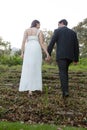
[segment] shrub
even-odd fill
[[[22,60],[20,56],[12,56],[4,55],[0,57],[0,64],[5,65],[11,66],[16,65],[21,65],[22,64]]]

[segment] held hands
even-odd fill
[[[76,64],[77,66],[78,62],[73,62],[75,66]]]
[[[47,58],[46,56],[45,61],[50,61],[51,58],[48,52],[47,54]]]

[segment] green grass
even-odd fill
[[[75,65],[72,63],[69,68],[69,70],[74,71],[86,71],[87,69],[87,58],[83,58],[79,59],[79,61],[77,65]],[[50,70],[48,69],[58,70],[58,68],[56,62],[54,63],[56,64],[52,63],[54,64],[50,64],[50,62],[46,63],[48,62],[44,63],[42,67],[44,71],[45,70],[47,69]],[[0,62],[0,69],[3,70],[4,68],[4,70],[9,68],[9,65],[7,64],[1,64]],[[14,63],[11,67],[14,69],[18,68],[18,70],[21,70],[21,65],[20,64],[22,63],[15,65]],[[14,60],[14,62],[15,62],[15,61]]]
[[[72,127],[67,127],[63,126],[57,127],[59,126],[53,125],[42,124],[38,125],[40,124],[36,125],[31,125],[25,124],[21,122],[0,122],[0,130],[86,130],[86,128]]]
[[[70,65],[69,69],[72,71],[86,71],[87,69],[87,65],[83,65],[79,63],[77,65],[71,64],[73,65]]]
[[[83,58],[79,59],[79,61],[77,65],[75,65],[72,63],[69,68],[69,70],[74,71],[86,71],[87,69],[87,58]],[[54,71],[54,69],[58,70],[57,64],[53,65],[49,63],[45,63],[44,65],[43,63],[43,70],[48,69],[53,69]]]

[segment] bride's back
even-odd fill
[[[28,36],[36,36],[38,32],[38,29],[34,27],[32,28],[27,29],[27,32]]]

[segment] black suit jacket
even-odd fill
[[[62,27],[61,27],[55,30],[54,31],[52,38],[48,47],[48,51],[51,57],[51,53],[56,42],[56,60],[58,61],[60,59],[64,59],[66,58],[76,62],[78,61],[79,53],[79,48],[78,41],[76,33],[72,30],[68,28],[66,26]]]

